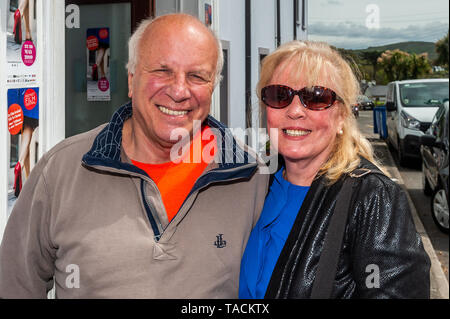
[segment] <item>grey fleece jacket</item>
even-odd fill
[[[237,298],[240,262],[251,230],[258,218],[264,202],[269,175],[259,174],[260,168],[251,154],[238,145],[233,138],[218,137],[219,152],[222,162],[209,165],[196,184],[173,220],[169,223],[157,187],[145,172],[132,165],[120,146],[123,122],[132,115],[131,103],[117,110],[109,124],[65,140],[46,153],[38,163],[25,184],[8,221],[0,248],[0,298],[46,298],[47,293],[55,283],[57,298]],[[206,124],[224,133],[224,126],[209,116]],[[235,160],[230,162],[230,154]]]

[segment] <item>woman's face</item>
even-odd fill
[[[273,145],[284,158],[286,161],[301,162],[306,165],[314,161],[321,164],[325,163],[332,150],[334,142],[338,133],[343,127],[343,120],[339,108],[344,107],[341,103],[337,101],[330,107],[324,110],[319,111],[309,110],[303,106],[298,96],[295,96],[291,104],[284,108],[280,109],[271,108],[266,106],[267,114],[267,123],[268,129],[275,128],[278,135],[278,142],[274,137],[272,131],[270,137]],[[278,84],[288,86],[295,90],[299,90],[307,86],[305,79],[308,75],[307,71],[301,73],[305,75],[297,80],[292,80],[290,73],[293,67],[299,67],[292,62],[283,62],[275,71],[271,80],[267,85]],[[326,74],[322,74],[314,85],[326,87],[334,91],[339,95],[338,86],[330,80]],[[333,68],[329,72],[336,72]]]

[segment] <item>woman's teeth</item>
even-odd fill
[[[288,135],[291,136],[303,136],[308,134],[312,131],[296,130],[292,130],[284,129],[283,132]]]
[[[172,115],[176,116],[185,115],[189,112],[187,111],[177,111],[171,110],[167,108],[162,106],[158,106],[159,110],[165,114]]]

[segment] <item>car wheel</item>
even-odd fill
[[[428,196],[432,195],[433,192],[431,187],[425,174],[425,165],[426,164],[422,163],[422,179],[423,193]]]
[[[431,205],[431,209],[432,217],[435,223],[440,230],[445,233],[449,233],[449,211],[447,197],[444,189],[438,187],[434,194],[432,198]]]
[[[398,140],[397,149],[397,154],[399,162],[400,165],[403,166],[406,164],[406,159],[404,153],[403,146],[400,140]]]

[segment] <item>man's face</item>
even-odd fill
[[[153,146],[169,147],[178,141],[170,139],[172,131],[177,128],[184,128],[192,134],[194,120],[204,121],[210,110],[211,97],[214,87],[215,70],[217,61],[217,48],[214,39],[210,33],[194,24],[182,25],[171,23],[160,22],[146,31],[141,41],[138,60],[134,74],[129,74],[129,95],[132,99],[133,107],[133,116],[141,129]]]

